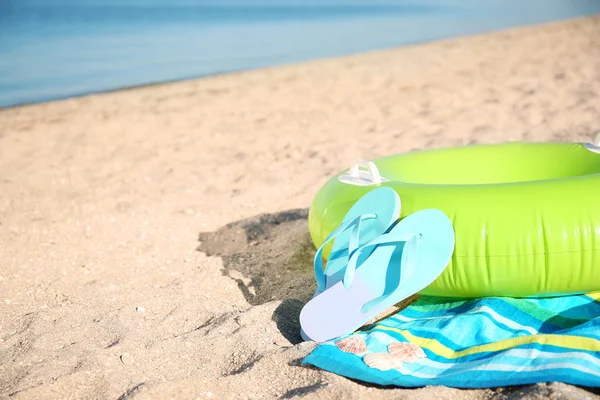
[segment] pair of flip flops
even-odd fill
[[[400,198],[394,190],[387,187],[380,187],[369,192],[357,201],[347,213],[340,226],[331,233],[316,252],[314,263],[317,288],[313,297],[303,308],[300,315],[301,334],[304,339],[321,342],[351,333],[386,309],[427,287],[441,274],[448,264],[453,252],[455,239],[452,225],[449,219],[442,211],[435,209],[425,209],[409,215],[398,222],[401,208]],[[323,248],[333,240],[333,245],[327,263],[323,267]]]

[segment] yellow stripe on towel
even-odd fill
[[[586,296],[591,298],[596,301],[599,301],[600,297],[600,291],[593,291],[595,292],[590,292],[585,294]]]
[[[526,344],[537,343],[544,345],[550,345],[563,348],[584,350],[589,351],[600,351],[600,341],[595,339],[580,336],[566,335],[552,335],[544,334],[523,336],[515,338],[507,339],[496,342],[483,345],[474,346],[460,351],[455,351],[436,340],[419,337],[412,334],[408,331],[384,326],[378,326],[372,330],[384,330],[397,332],[405,337],[408,341],[432,352],[448,359],[452,359],[479,353],[499,351],[504,350]]]

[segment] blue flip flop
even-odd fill
[[[393,189],[386,187],[379,187],[362,196],[350,209],[345,216],[342,222],[325,240],[316,252],[314,259],[314,272],[317,285],[313,298],[342,280],[345,274],[345,270],[350,260],[351,255],[360,247],[388,231],[400,216],[401,204],[400,197]],[[333,240],[333,244],[329,257],[325,266],[323,266],[323,251],[326,245]],[[361,258],[357,259],[356,266],[361,264],[376,247],[372,247],[361,252]],[[305,340],[310,340],[301,329],[301,337]]]
[[[346,214],[342,222],[325,240],[316,252],[314,259],[314,272],[317,285],[314,297],[340,281],[343,277],[351,255],[356,249],[388,231],[393,224],[399,219],[401,207],[400,197],[393,189],[386,187],[379,187],[362,196],[350,209]],[[323,266],[323,251],[326,245],[333,240],[333,244],[329,257],[325,266]],[[360,260],[369,255],[364,253]],[[370,252],[367,248],[363,253]]]
[[[442,211],[434,209],[417,211],[403,219],[387,233],[379,236],[360,247],[353,253],[344,271],[344,277],[334,285],[316,296],[304,306],[299,317],[303,335],[310,340],[321,342],[351,333],[389,307],[422,290],[434,281],[448,265],[454,249],[455,238],[451,221]],[[364,251],[371,253],[357,270],[358,261]]]

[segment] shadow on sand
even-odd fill
[[[313,275],[313,259],[315,250],[308,232],[308,209],[296,209],[273,214],[260,215],[226,225],[215,232],[202,232],[199,236],[200,243],[198,250],[210,256],[220,256],[224,262],[223,274],[235,280],[246,299],[251,305],[259,305],[270,301],[283,300],[275,311],[273,318],[281,332],[289,341],[295,344],[301,342],[298,318],[303,305],[311,298],[316,286]]]

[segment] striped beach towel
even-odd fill
[[[398,313],[345,337],[320,344],[302,362],[346,377],[385,386],[418,387],[429,385],[440,385],[459,388],[485,388],[556,381],[585,386],[600,386],[600,300],[600,291],[586,294],[542,299],[519,299],[499,297],[475,299],[456,299],[424,297]]]

